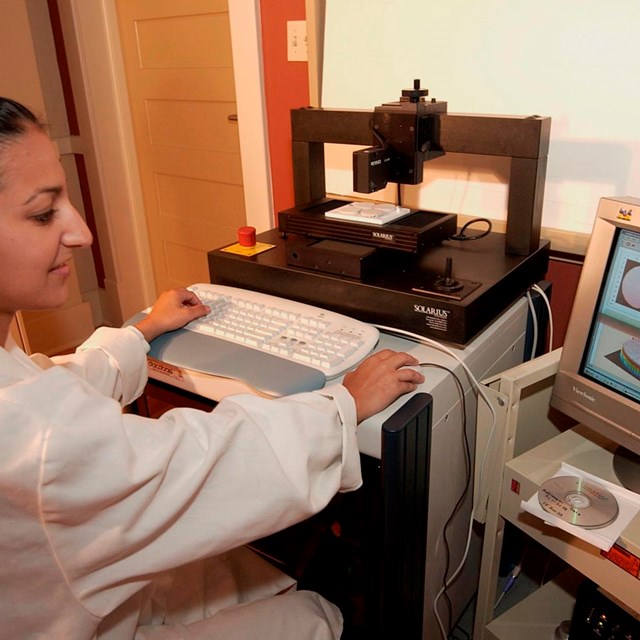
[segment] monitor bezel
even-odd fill
[[[640,455],[640,406],[637,401],[603,385],[581,373],[583,357],[588,345],[593,319],[598,307],[601,291],[605,284],[609,262],[618,228],[640,233],[640,198],[601,198],[577,289],[551,398],[551,406],[600,433],[614,442]]]

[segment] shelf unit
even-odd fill
[[[572,612],[578,587],[583,578],[579,573],[568,570],[557,578],[547,583],[528,597],[509,609],[505,613],[491,621],[485,628],[483,637],[487,640],[503,640],[510,638],[521,640],[530,640],[553,639],[555,630],[561,621],[570,619]]]
[[[634,519],[619,538],[611,554],[602,554],[598,548],[523,511],[519,505],[536,493],[543,482],[555,473],[563,461],[603,479],[618,484],[612,465],[614,445],[582,425],[570,427],[557,421],[559,417],[549,410],[549,399],[559,355],[555,352],[501,374],[499,378],[487,382],[488,399],[496,406],[496,423],[494,427],[494,441],[489,449],[492,473],[480,488],[487,501],[482,560],[473,636],[475,640],[523,640],[553,637],[553,631],[563,619],[570,619],[578,582],[586,576],[634,613],[640,612],[640,586],[638,570],[640,566],[640,515]],[[499,564],[506,520],[575,569],[572,580],[552,581],[494,620],[493,615]],[[487,431],[487,407],[479,412],[478,429]]]

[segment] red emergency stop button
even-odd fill
[[[251,226],[243,226],[238,229],[238,242],[241,246],[246,247],[254,247],[256,244],[256,229]]]

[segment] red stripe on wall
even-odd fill
[[[91,249],[95,267],[97,281],[99,288],[105,288],[105,272],[104,265],[99,245],[95,216],[87,175],[84,156],[79,154],[74,154],[83,203],[86,222],[94,238]]]
[[[65,105],[70,133],[72,135],[79,135],[79,127],[69,70],[58,5],[56,0],[47,0],[57,59],[63,90]]]
[[[66,52],[58,4],[56,0],[47,0],[48,7],[56,54],[63,92],[70,135],[80,135],[80,130]],[[80,154],[74,154],[86,221],[93,235],[94,239],[91,249],[95,267],[98,286],[104,289],[105,275],[104,264],[101,253],[94,211],[84,156]]]

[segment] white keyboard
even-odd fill
[[[325,217],[363,223],[382,225],[403,218],[411,213],[410,208],[402,207],[388,203],[358,202],[354,202],[325,212]]]
[[[373,350],[379,340],[379,332],[375,327],[341,314],[275,296],[229,286],[209,284],[196,284],[189,287],[211,310],[209,314],[188,324],[185,329],[241,345],[317,369],[328,379],[334,378],[353,368]]]

